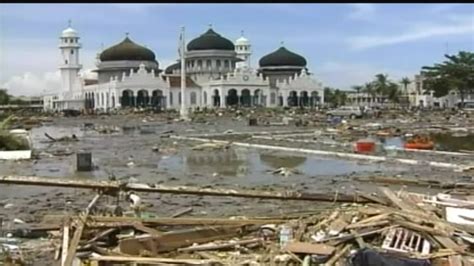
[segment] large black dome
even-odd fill
[[[130,60],[153,61],[155,61],[155,54],[149,49],[139,45],[135,43],[127,37],[123,41],[116,45],[110,47],[103,51],[100,55],[100,61],[111,61]]]
[[[211,29],[208,30],[208,31],[197,38],[194,39],[188,43],[187,48],[189,51],[194,50],[235,50],[234,44],[229,40],[223,37]]]
[[[305,67],[307,63],[305,58],[299,55],[288,50],[284,47],[280,47],[279,49],[273,52],[262,57],[259,61],[260,67],[283,66],[292,66]]]
[[[169,66],[165,69],[165,74],[173,74],[173,71],[179,69],[181,69],[181,62],[179,61]]]

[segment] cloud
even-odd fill
[[[379,36],[360,36],[349,38],[347,41],[350,46],[354,49],[364,49],[403,43],[421,40],[439,36],[452,35],[457,35],[470,34],[474,33],[474,19],[471,17],[458,17],[453,21],[456,22],[449,25],[445,23],[436,25],[429,23],[421,23],[415,24],[411,30],[402,33]]]
[[[26,96],[39,96],[43,91],[48,90],[56,90],[60,88],[61,77],[60,76],[60,70],[53,72],[47,72],[40,74],[36,74],[29,72],[27,72],[21,75],[16,75],[9,78],[10,79],[0,86],[7,89],[9,94],[17,96],[23,95]]]
[[[389,78],[394,81],[400,80],[402,77],[409,76],[407,77],[413,76],[416,72],[396,69],[391,69],[374,65],[335,61],[332,61],[323,63],[323,64],[315,69],[315,76],[323,82],[323,86],[333,87],[345,90],[350,90],[353,85],[361,85],[374,79],[374,76],[379,73],[384,73],[388,74]]]
[[[376,8],[374,4],[351,4],[353,10],[352,11],[349,15],[348,17],[351,19],[358,20],[370,20],[374,17],[376,12]]]
[[[141,13],[147,11],[148,7],[149,9],[151,5],[149,4],[133,4],[127,3],[129,4],[115,4],[113,5],[121,10],[137,13]]]

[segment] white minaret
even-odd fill
[[[60,37],[60,43],[59,47],[61,51],[61,62],[59,68],[61,72],[62,84],[62,91],[72,91],[77,83],[78,79],[78,74],[82,67],[79,63],[79,49],[81,48],[81,44],[79,42],[79,37],[76,30],[71,28],[71,21],[69,20],[68,28],[63,31]]]
[[[243,60],[245,60],[241,62],[237,62],[236,66],[237,68],[250,67],[251,46],[249,40],[244,37],[244,33],[242,29],[241,33],[241,37],[235,41],[235,52],[237,53],[237,57]]]

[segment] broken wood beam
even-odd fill
[[[115,181],[101,181],[58,179],[45,178],[30,176],[0,176],[0,184],[32,185],[39,186],[51,186],[75,188],[92,189],[106,191],[117,191],[122,190],[127,191],[132,190],[138,192],[158,193],[181,194],[208,196],[222,196],[248,198],[270,199],[277,200],[295,200],[314,201],[337,202],[364,203],[368,203],[372,201],[357,194],[353,195],[339,194],[334,193],[333,195],[325,193],[307,193],[295,191],[282,191],[278,192],[272,191],[257,191],[253,190],[249,191],[229,189],[215,189],[194,187],[182,186],[169,186],[154,184],[122,183]]]
[[[241,226],[220,226],[218,227],[214,227],[178,230],[164,233],[158,236],[143,235],[135,237],[120,240],[119,244],[120,252],[130,255],[138,255],[145,250],[150,252],[154,256],[162,252],[166,252],[193,245],[195,243],[200,244],[222,239],[227,239],[241,235],[244,230]]]
[[[101,223],[105,224],[109,223],[113,226],[120,226],[120,224],[127,226],[133,226],[138,223],[156,226],[163,225],[235,225],[249,225],[256,224],[254,225],[262,224],[279,224],[287,222],[287,220],[281,219],[244,219],[214,218],[197,217],[189,218],[170,218],[166,217],[160,218],[149,218],[127,217],[119,217],[97,216],[90,216],[87,223],[88,227],[92,227],[95,223]],[[48,222],[50,223],[56,221],[57,223],[66,218],[66,216],[60,215],[44,215],[44,222]],[[77,216],[72,218],[77,220]]]
[[[144,257],[122,256],[103,256],[94,254],[87,259],[93,261],[116,262],[128,262],[151,263],[162,263],[173,264],[196,265],[209,265],[209,263],[218,263],[218,261],[209,260],[187,259],[182,259],[162,258]]]
[[[193,208],[191,207],[184,209],[177,212],[170,217],[175,218],[191,212],[193,211]]]
[[[89,213],[91,209],[96,203],[101,196],[102,194],[101,195],[100,193],[96,195],[87,207],[83,215],[79,216],[79,225],[76,229],[74,233],[73,237],[70,243],[66,258],[63,266],[72,266],[73,260],[76,254],[76,251],[81,237],[86,224],[87,219],[89,215]]]
[[[185,248],[180,248],[179,247],[178,252],[188,252],[199,251],[216,250],[234,247],[239,245],[243,245],[259,243],[263,242],[263,239],[259,238],[255,238],[257,239],[251,239],[235,241],[226,243],[218,244],[213,244],[215,243],[201,245],[197,246],[193,246]]]

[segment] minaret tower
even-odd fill
[[[244,33],[242,29],[241,33],[241,37],[235,41],[235,52],[237,53],[237,57],[245,61],[240,62],[237,62],[236,67],[239,68],[247,67],[250,68],[250,67],[251,46],[249,40],[244,37]]]
[[[81,48],[81,44],[79,42],[79,37],[76,30],[71,28],[71,21],[69,19],[68,28],[63,31],[60,37],[60,43],[59,47],[61,51],[61,62],[59,68],[61,72],[62,86],[62,91],[72,91],[77,83],[78,79],[78,74],[82,67],[79,63],[79,49]]]

